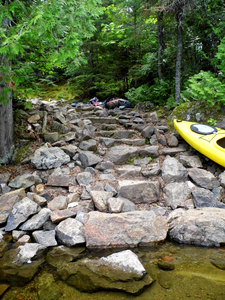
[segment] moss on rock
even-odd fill
[[[201,101],[197,102],[190,102],[184,103],[175,108],[171,114],[168,118],[168,124],[171,130],[173,127],[173,119],[177,119],[195,122],[199,122],[201,123],[210,125],[208,121],[211,119],[216,120],[215,125],[223,128],[225,125],[225,121],[224,116],[225,108],[222,104],[213,106],[209,106],[205,101]]]

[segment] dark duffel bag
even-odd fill
[[[105,104],[105,107],[108,109],[113,109],[117,107],[123,106],[126,107],[130,107],[130,102],[127,100],[122,99],[118,98],[114,99],[112,99],[108,100]]]

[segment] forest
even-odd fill
[[[205,100],[208,105],[225,104],[225,87],[224,83],[225,69],[225,5],[223,0],[154,0],[150,1],[136,0],[27,0],[0,0],[0,159],[13,146],[13,138],[8,138],[12,135],[13,119],[13,106],[18,102],[23,103],[28,97],[39,95],[57,85],[66,87],[67,94],[58,93],[57,98],[64,98],[70,101],[86,101],[95,96],[101,101],[107,98],[116,96],[130,100],[133,105],[140,102],[149,101],[157,106],[166,106],[171,109],[183,102]]]

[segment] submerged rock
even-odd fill
[[[38,279],[37,287],[38,293],[38,298],[44,300],[58,300],[61,296],[62,295],[59,287],[55,281],[53,276],[52,274],[44,273]]]
[[[22,286],[31,280],[36,273],[38,272],[39,268],[44,261],[44,254],[46,248],[38,244],[33,243],[29,243],[22,246],[18,247],[20,248],[10,250],[5,253],[4,254],[0,261],[0,276],[1,280],[4,280],[8,282],[13,286]]]
[[[86,255],[86,251],[85,247],[79,247],[73,248],[64,246],[60,245],[62,246],[55,247],[49,251],[46,257],[46,261],[51,265],[55,267],[57,267],[61,265],[66,264],[70,262],[73,262],[79,259],[84,257]]]
[[[134,294],[138,293],[146,286],[150,285],[154,280],[149,276],[141,263],[138,259],[137,255],[129,250],[128,250],[112,254],[107,257],[103,257],[98,259],[90,259],[86,258],[76,263],[71,263],[63,267],[57,271],[67,283],[74,286],[81,291],[92,292],[102,289],[122,290]]]

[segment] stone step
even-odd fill
[[[118,124],[118,119],[114,117],[109,117],[111,118],[105,117],[90,117],[89,119],[92,123],[92,124],[96,125],[97,124]]]
[[[105,137],[112,137],[116,139],[125,139],[133,137],[136,133],[136,132],[132,130],[128,131],[130,130],[113,130],[111,131],[102,131],[96,132],[97,137],[98,136]]]
[[[105,147],[109,148],[116,145],[120,145],[122,144],[134,146],[141,146],[145,145],[145,139],[117,139],[113,138],[101,137],[100,139],[100,143]]]

